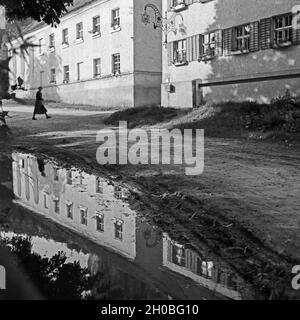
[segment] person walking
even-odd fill
[[[34,111],[33,115],[32,120],[37,120],[35,116],[37,115],[35,114],[45,114],[47,119],[52,118],[48,115],[47,111],[48,112],[43,103],[44,99],[43,101],[42,92],[43,88],[39,86],[38,91],[36,94],[36,99]]]

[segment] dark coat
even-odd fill
[[[47,113],[47,109],[45,107],[43,103],[42,93],[39,90],[36,95],[36,100],[35,105],[34,114],[43,114]]]

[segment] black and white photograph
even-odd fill
[[[11,301],[80,301],[80,306],[93,306],[101,319],[112,315],[116,319],[164,315],[200,317],[202,302],[209,300],[300,300],[300,0],[0,0],[0,300]]]

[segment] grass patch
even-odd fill
[[[167,108],[155,106],[151,106],[147,107],[142,107],[130,108],[120,111],[116,112],[109,117],[105,120],[105,124],[108,125],[118,126],[120,121],[128,121],[128,128],[141,127],[147,125],[153,125],[162,122],[168,121],[182,115],[187,114],[188,110],[177,109],[173,108]]]

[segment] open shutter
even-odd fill
[[[174,59],[174,51],[173,53],[174,44],[175,43],[172,42],[168,43],[168,64],[170,67],[173,63]]]
[[[224,51],[225,55],[231,55],[232,51],[233,37],[233,28],[227,28],[229,29],[225,29],[223,33],[223,37],[224,41],[223,40],[224,46]]]
[[[272,18],[268,18],[260,21],[260,46],[262,50],[270,49],[271,48],[272,40]]]
[[[196,61],[199,59],[200,55],[200,35],[196,35],[191,38],[193,38],[192,42],[193,50],[193,60]]]
[[[187,40],[187,61],[189,62],[193,61],[192,42],[192,37],[188,37]]]
[[[250,51],[258,51],[259,49],[259,22],[254,22],[250,24]]]
[[[215,32],[216,42],[216,56],[222,56],[223,54],[223,39],[222,34],[223,36],[222,30],[219,30]]]
[[[300,44],[300,11],[299,11],[293,15],[293,44]]]

